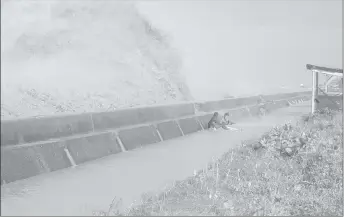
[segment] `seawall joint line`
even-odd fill
[[[182,128],[181,128],[178,120],[175,120],[175,122],[177,125],[177,126],[179,129],[183,137],[184,136],[185,136],[183,131]]]
[[[65,146],[64,151],[70,163],[72,168],[75,168],[77,165],[74,160],[68,149],[68,147],[67,149]]]
[[[158,136],[160,140],[159,142],[160,142],[164,141],[159,130],[158,129],[157,124],[153,124],[153,126],[155,130],[156,131]]]
[[[201,126],[201,131],[204,131],[205,130],[201,122],[197,116],[196,119],[197,123]]]
[[[120,147],[122,152],[127,152],[126,148],[124,147],[123,143],[120,138],[117,132],[113,132],[113,133],[115,136],[117,142]]]

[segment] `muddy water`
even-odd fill
[[[92,215],[92,211],[106,210],[115,196],[123,198],[123,207],[129,206],[131,202],[139,199],[141,194],[148,191],[160,190],[177,180],[183,179],[193,174],[193,170],[202,168],[214,157],[218,157],[232,147],[239,145],[241,141],[251,139],[260,135],[276,124],[281,124],[310,111],[310,105],[304,104],[280,110],[261,119],[250,118],[236,125],[243,128],[242,132],[221,131],[211,132],[202,132],[153,145],[141,149],[112,156],[79,166],[73,169],[67,169],[12,183],[7,184],[1,187],[1,214],[6,216],[15,215]]]

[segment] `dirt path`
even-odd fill
[[[203,132],[149,146],[145,148],[112,156],[82,165],[72,169],[68,169],[8,184],[1,187],[1,214],[6,216],[19,215],[92,215],[92,211],[107,210],[112,200],[115,196],[123,198],[125,207],[133,201],[139,199],[142,193],[162,189],[175,180],[183,179],[193,174],[193,170],[203,168],[214,157],[218,157],[230,148],[240,144],[242,140],[254,139],[276,124],[282,124],[287,121],[292,120],[310,111],[310,104],[306,103],[280,110],[262,119],[251,118],[237,124],[243,128],[242,132],[219,131],[213,132]]]

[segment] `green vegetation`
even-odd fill
[[[314,115],[304,117],[294,126],[287,124],[273,128],[253,144],[244,144],[239,148],[230,150],[219,159],[209,164],[208,168],[197,172],[191,177],[185,180],[176,182],[170,189],[153,196],[144,196],[140,204],[134,205],[121,214],[130,216],[169,215],[205,215],[218,216],[239,215],[252,216],[292,215],[301,216],[305,215],[338,216],[343,214],[343,176],[342,163],[343,159],[342,132],[342,113],[324,110]],[[114,203],[109,211],[102,214],[107,215],[120,215]]]

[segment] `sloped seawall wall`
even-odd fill
[[[246,117],[258,115],[260,105],[256,104],[261,97],[270,103],[265,104],[266,108],[271,111],[303,101],[310,100],[312,92],[297,92],[262,96],[257,96],[200,102],[188,102],[176,104],[150,106],[116,110],[111,112],[88,113],[38,118],[31,118],[1,122],[1,183],[7,183],[74,166],[110,155],[139,148],[145,146],[200,131],[207,128],[207,123],[214,111],[228,111],[235,122]]]

